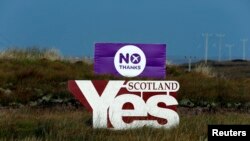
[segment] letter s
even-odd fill
[[[128,86],[127,89],[130,90],[128,91],[133,90],[133,82],[128,82]]]
[[[246,136],[246,131],[242,131],[242,136]]]
[[[179,116],[176,111],[169,109],[159,107],[158,104],[159,103],[161,102],[166,104],[167,106],[171,106],[178,105],[178,103],[176,99],[173,96],[169,95],[157,95],[148,99],[146,103],[148,109],[148,113],[153,116],[165,119],[167,120],[167,123],[163,125],[162,125],[157,122],[153,122],[155,123],[150,126],[153,126],[158,127],[163,126],[165,128],[170,128],[178,125],[179,123]]]

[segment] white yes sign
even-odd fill
[[[176,106],[178,105],[177,99],[168,93],[178,91],[179,87],[179,83],[175,81],[111,81],[95,81],[73,80],[68,82],[69,89],[73,94],[88,110],[93,112],[93,128],[109,128],[108,123],[112,125],[113,129],[125,129],[142,127],[144,126],[169,128],[175,126],[179,124],[179,117],[176,111],[167,107]],[[129,109],[124,108],[124,104],[129,104],[133,107]],[[149,93],[153,94],[145,100],[144,96]],[[128,123],[124,117],[134,119]],[[161,123],[155,118],[161,119],[168,122]],[[160,103],[165,105],[166,107],[159,106]],[[147,118],[149,115],[154,118]]]

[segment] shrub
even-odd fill
[[[194,69],[194,71],[203,75],[210,77],[216,77],[216,73],[213,71],[212,67],[209,66],[205,64],[200,64],[196,65],[196,67]]]

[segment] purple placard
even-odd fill
[[[161,79],[165,79],[166,69],[166,44],[141,44],[119,43],[95,43],[95,47],[94,70],[96,74],[112,74],[117,76],[134,77],[145,77]]]

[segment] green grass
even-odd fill
[[[130,130],[120,131],[114,131],[107,129],[93,129],[90,124],[91,114],[86,112],[84,109],[66,108],[58,108],[47,109],[0,109],[0,139],[5,140],[112,140],[123,141],[127,140],[150,141],[166,140],[181,141],[193,140],[191,141],[201,140],[205,140],[207,136],[207,124],[250,124],[249,114],[229,112],[225,113],[217,113],[213,114],[207,113],[197,114],[199,115],[191,114],[187,114],[181,111],[179,111],[181,121],[177,128],[170,129],[166,129],[142,128]]]

